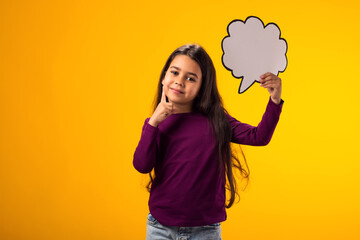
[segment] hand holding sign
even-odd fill
[[[279,72],[284,72],[287,65],[287,59],[286,55],[287,49],[286,39],[280,38],[280,30],[275,23],[270,23],[265,26],[259,18],[255,17],[248,17],[245,21],[237,20],[232,21],[228,26],[228,36],[225,37],[222,42],[222,47],[223,51],[222,62],[226,69],[230,70],[235,78],[242,78],[238,93],[243,93],[255,82],[260,82],[260,76],[268,72],[278,75]]]

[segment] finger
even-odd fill
[[[269,80],[270,79],[274,76],[272,73],[268,72],[260,76],[260,81],[258,82],[263,83],[264,83],[264,82]]]
[[[165,111],[169,113],[172,113],[174,109],[173,104],[171,103],[166,103],[165,107],[166,105]]]
[[[266,78],[261,80],[260,83],[262,84],[269,83],[273,83],[277,84],[281,83],[281,79],[276,76],[268,76],[270,77],[266,77]]]
[[[174,109],[171,103],[167,103],[166,108],[164,110],[164,114],[165,118],[166,118],[173,114],[174,113]]]
[[[275,75],[270,75],[272,76],[268,76],[264,79],[269,81],[272,80],[276,81],[280,79],[279,77]]]
[[[164,91],[164,87],[162,87],[162,91],[161,102],[166,102],[166,97]]]
[[[265,78],[272,75],[272,73],[270,72],[268,72],[264,74],[259,77],[263,79]]]
[[[275,79],[268,79],[264,80],[260,83],[263,84],[280,84],[278,83],[280,82]]]
[[[279,84],[275,83],[264,83],[266,84],[262,84],[259,86],[266,88],[278,88],[279,86]]]
[[[263,79],[261,82],[261,84],[267,84],[271,82],[273,82],[273,80],[271,79]]]

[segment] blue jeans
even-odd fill
[[[161,224],[149,213],[147,219],[147,225],[146,240],[221,240],[221,227],[220,223],[196,227],[185,227],[165,226]]]

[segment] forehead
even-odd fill
[[[181,71],[194,73],[198,75],[199,77],[201,74],[201,70],[199,64],[194,60],[189,57],[190,56],[184,55],[177,55],[173,60],[171,63],[169,68],[171,68],[173,66],[179,68]]]

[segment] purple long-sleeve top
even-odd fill
[[[149,119],[146,119],[142,130],[141,138],[134,154],[133,165],[140,173],[150,173],[154,167],[156,177],[151,188],[149,203],[150,212],[162,225],[184,227],[200,226],[226,221],[225,200],[225,173],[218,170],[218,163],[219,157],[216,137],[206,116],[196,112],[172,114],[157,126],[159,127],[154,127],[148,123]],[[262,146],[268,144],[276,127],[282,109],[283,101],[278,105],[269,100],[268,105],[260,123],[257,127],[242,123],[229,115],[227,117],[232,129],[232,142],[245,145]]]

